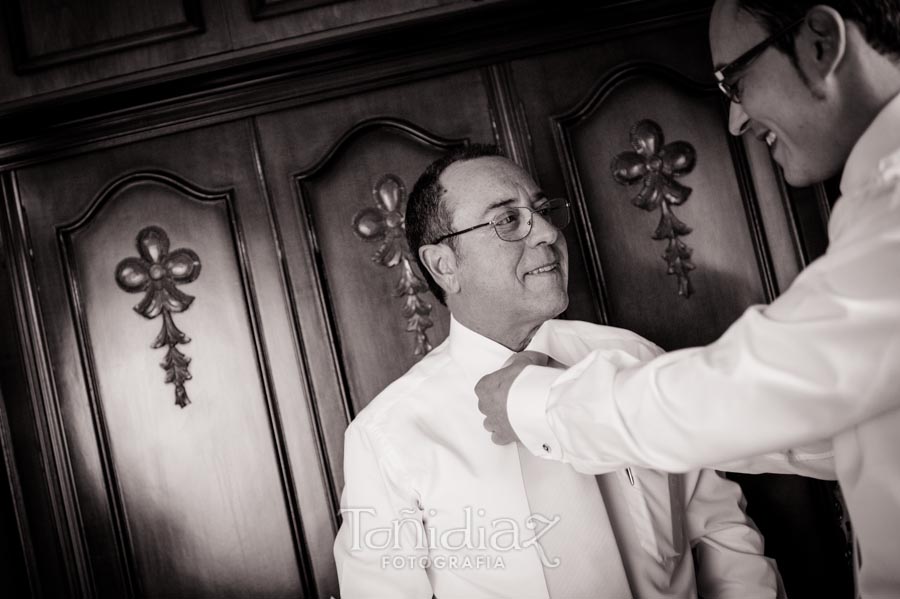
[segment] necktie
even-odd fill
[[[632,597],[620,554],[601,492],[594,477],[576,472],[570,465],[535,457],[521,445],[517,444],[525,489],[531,514],[537,517],[536,535],[543,555],[542,561],[548,593],[551,599],[622,599]]]

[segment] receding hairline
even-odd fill
[[[490,155],[488,156],[481,156],[457,161],[448,166],[441,174],[438,178],[437,182],[442,191],[440,199],[441,208],[445,213],[448,218],[452,221],[454,215],[445,202],[447,201],[450,190],[445,179],[448,173],[452,174],[456,167],[461,168],[467,164],[473,163],[479,161],[491,162],[492,161],[499,162],[505,166],[510,167],[514,170],[524,174],[528,179],[532,179],[530,173],[514,161],[502,155]],[[496,202],[492,202],[485,210],[486,211],[496,208],[496,204],[507,201],[507,198],[498,197]],[[546,195],[539,186],[536,191],[530,195],[530,199],[542,197]],[[516,198],[508,198],[514,201]]]

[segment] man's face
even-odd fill
[[[829,138],[829,130],[836,126],[834,114],[830,114],[828,103],[816,97],[787,55],[772,45],[730,81],[740,90],[741,104],[730,103],[729,130],[736,136],[748,131],[768,144],[774,160],[783,168],[786,180],[794,186],[808,185],[825,179],[839,170],[845,157]],[[709,29],[710,45],[715,69],[728,64],[771,34],[749,13],[738,9],[737,0],[718,0],[713,9]],[[806,47],[801,44],[797,52],[806,52]]]
[[[459,292],[449,298],[451,309],[484,332],[495,331],[508,332],[536,326],[561,313],[567,307],[567,247],[562,233],[540,216],[534,214],[531,234],[518,241],[504,241],[499,238],[492,227],[485,227],[457,236],[457,244]],[[448,214],[452,215],[452,230],[458,231],[498,218],[514,207],[538,207],[548,199],[524,170],[505,157],[483,157],[451,164],[440,177],[445,190],[444,200]]]

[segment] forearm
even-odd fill
[[[709,346],[672,352],[641,365],[619,352],[594,351],[566,372],[532,366],[524,370],[509,392],[510,421],[518,436],[533,453],[569,462],[580,471],[601,473],[633,465],[678,472],[750,458],[823,440],[887,411],[900,409],[900,278],[893,275],[900,256],[900,242],[891,223],[884,224],[878,233],[842,239],[837,248],[802,272],[791,288],[770,306],[750,308],[719,340]]]
[[[793,474],[824,480],[836,480],[836,474],[833,444],[830,439],[816,443],[783,451],[769,453],[758,456],[727,462],[719,463],[714,466],[716,470],[754,474],[764,473]]]
[[[685,525],[696,559],[698,594],[702,597],[731,598],[771,598],[783,596],[783,588],[775,562],[764,555],[764,544],[762,536],[744,511],[745,502],[739,485],[722,477],[713,470],[704,469],[685,474],[686,508]]]
[[[538,444],[539,431],[519,435],[535,454],[545,444],[552,449],[545,456],[569,462],[580,471],[599,473],[636,465],[678,472],[783,450],[823,439],[897,405],[898,395],[889,379],[896,376],[892,364],[900,363],[900,345],[896,341],[896,323],[874,321],[851,333],[867,337],[860,352],[839,351],[843,331],[839,322],[817,321],[788,324],[774,320],[759,310],[750,310],[719,341],[709,347],[676,351],[639,366],[611,361],[600,352],[592,354],[564,373],[529,366],[522,377],[535,383],[529,394],[546,397],[543,414],[550,437]]]

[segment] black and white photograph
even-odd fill
[[[5,599],[900,599],[900,0],[1,0],[0,5],[0,595]]]

